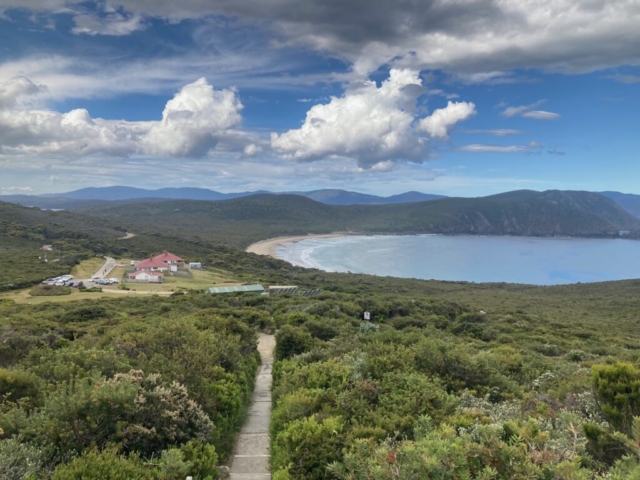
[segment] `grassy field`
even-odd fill
[[[103,292],[84,293],[74,289],[70,295],[41,297],[34,297],[29,294],[30,288],[12,291],[0,294],[0,299],[11,299],[17,303],[37,305],[47,302],[66,302],[90,299],[115,298],[130,295],[169,295],[175,291],[186,290],[204,290],[210,286],[231,285],[237,285],[238,281],[229,273],[219,269],[193,270],[193,278],[166,277],[164,284],[142,284],[132,283],[126,284],[130,290],[120,290],[120,285],[108,286],[103,286]],[[84,261],[75,268],[73,275],[79,278],[88,278],[101,266],[102,259],[96,258]],[[109,274],[110,278],[122,279],[126,267],[117,267]],[[120,260],[120,264],[129,265],[129,260]],[[88,270],[92,273],[87,274]]]
[[[73,268],[71,273],[74,277],[79,279],[90,278],[93,276],[104,263],[104,259],[100,257],[95,257],[83,261],[79,264],[74,267]]]
[[[132,290],[138,291],[165,292],[185,289],[198,290],[203,290],[209,287],[219,285],[231,285],[238,284],[238,281],[227,272],[220,270],[192,270],[193,278],[187,278],[166,276],[163,284],[126,283],[126,286]],[[115,278],[122,278],[125,269],[114,270],[111,276]]]
[[[82,300],[112,298],[120,297],[129,292],[113,290],[107,290],[100,292],[83,293],[76,289],[74,289],[70,295],[54,296],[34,297],[29,294],[30,288],[29,289],[17,290],[0,294],[0,300],[5,299],[13,300],[17,303],[22,304],[38,305],[48,302],[64,303]]]

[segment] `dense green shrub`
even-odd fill
[[[320,480],[325,479],[327,466],[340,458],[344,440],[341,434],[343,428],[343,424],[340,418],[329,418],[319,421],[314,417],[293,421],[275,437],[272,447],[271,464],[275,470],[283,468],[287,470],[290,478],[294,480]]]
[[[61,317],[60,321],[64,323],[75,322],[85,322],[98,319],[110,317],[110,312],[104,305],[94,304],[78,307],[67,312]]]
[[[47,348],[33,349],[21,362],[22,366],[46,381],[56,383],[89,376],[95,372],[108,378],[112,377],[117,373],[126,372],[131,369],[131,365],[127,358],[109,349],[85,348],[80,345],[73,344],[68,347],[55,349]]]
[[[276,339],[277,343],[275,351],[275,359],[280,360],[287,359],[305,352],[311,349],[315,343],[313,338],[309,332],[299,327],[289,325],[285,325],[280,329],[276,335]]]
[[[613,427],[622,432],[630,433],[634,416],[640,415],[640,371],[630,363],[616,363],[611,365],[598,365],[593,367],[592,378],[594,392],[604,414]]]
[[[324,341],[328,341],[339,335],[340,331],[339,326],[339,322],[328,320],[314,320],[316,319],[305,322],[304,327],[313,337]]]
[[[167,384],[156,374],[146,376],[140,371],[132,371],[127,374],[117,374],[112,380],[94,376],[63,383],[45,400],[43,407],[31,415],[26,415],[21,407],[16,407],[0,415],[0,424],[5,436],[20,433],[28,440],[44,448],[51,449],[54,455],[61,455],[60,460],[91,447],[105,448],[109,443],[118,442],[127,451],[135,451],[148,456],[171,445],[179,445],[195,438],[205,441],[209,439],[214,427],[210,419],[188,395],[186,388],[175,382]]]
[[[38,405],[42,398],[42,386],[38,379],[33,373],[22,370],[14,369],[8,369],[0,368],[0,403],[13,402],[28,400],[31,405]]]
[[[154,480],[155,477],[149,467],[145,466],[136,456],[125,457],[117,454],[115,450],[110,449],[100,452],[93,450],[88,452],[66,464],[62,464],[56,468],[51,480],[130,480],[134,479],[139,480]]]

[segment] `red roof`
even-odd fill
[[[136,268],[140,269],[159,268],[167,268],[167,264],[166,263],[161,261],[154,258],[150,258],[145,260],[138,262],[135,264]]]
[[[162,272],[153,271],[146,269],[142,269],[144,270],[139,270],[131,273],[130,272],[129,277],[136,277],[140,274],[144,273],[148,274],[152,276],[163,276]]]
[[[173,262],[183,262],[183,259],[165,250],[162,254],[152,257],[154,261],[155,260],[161,261],[166,263]]]

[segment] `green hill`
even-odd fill
[[[108,220],[69,212],[56,212],[24,207],[8,203],[0,202],[0,256],[4,260],[0,272],[0,291],[8,289],[30,286],[48,277],[69,273],[72,267],[80,261],[89,257],[109,255],[142,258],[165,249],[169,249],[180,252],[183,256],[197,259],[210,251],[210,245],[203,245],[174,236],[161,234],[162,226],[146,235],[139,235],[129,240],[120,240],[124,235],[126,229]],[[43,249],[45,245],[49,250]]]
[[[616,237],[621,229],[631,231],[634,236],[640,235],[640,221],[625,211],[613,201],[600,195],[588,192],[558,191],[535,192],[523,190],[479,198],[449,198],[412,204],[335,206],[322,204],[303,197],[291,195],[259,195],[218,202],[184,200],[123,205],[115,207],[99,207],[81,210],[84,214],[103,218],[137,232],[161,231],[191,238],[211,240],[242,246],[257,240],[283,235],[292,235],[338,231],[352,231],[362,233],[424,233],[547,236]]]

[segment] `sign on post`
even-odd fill
[[[366,311],[365,313],[364,311],[364,320],[369,321],[370,321],[371,317],[370,312]]]

